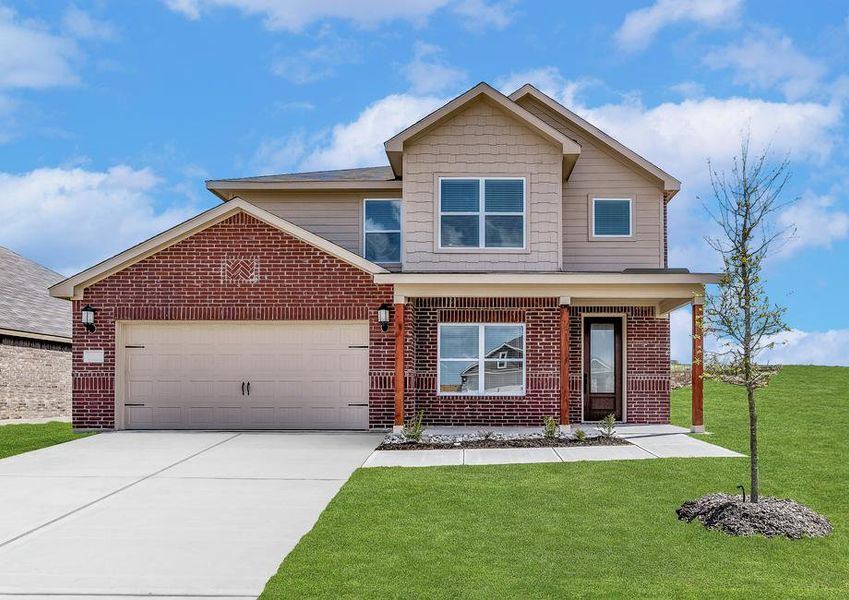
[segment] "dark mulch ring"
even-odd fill
[[[685,502],[677,511],[679,519],[689,522],[697,518],[708,528],[718,529],[728,534],[739,536],[762,535],[768,537],[782,536],[793,539],[799,539],[805,537],[823,537],[832,533],[832,525],[825,517],[803,505],[791,500],[772,497],[761,497],[758,503],[744,502],[742,497],[719,493],[704,496],[694,501]]]
[[[528,448],[549,447],[598,446],[616,446],[631,445],[626,439],[618,438],[588,437],[582,442],[572,438],[540,438],[494,439],[465,440],[460,443],[444,442],[433,442],[425,441],[419,442],[383,443],[376,450],[419,450],[442,449],[453,449],[457,448],[470,449]]]

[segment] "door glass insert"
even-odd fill
[[[609,323],[591,323],[590,328],[590,349],[591,353],[590,366],[590,393],[610,394],[614,393],[615,372],[614,345],[614,325]]]

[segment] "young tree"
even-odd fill
[[[707,296],[704,316],[706,333],[712,334],[719,341],[719,349],[709,355],[705,365],[705,373],[721,381],[746,388],[748,402],[751,467],[750,501],[759,502],[759,474],[756,390],[766,385],[777,368],[755,363],[762,351],[775,345],[774,336],[788,329],[783,319],[785,309],[770,303],[762,275],[765,260],[794,228],[776,229],[776,212],[796,200],[782,201],[782,195],[790,176],[788,159],[773,162],[768,149],[755,159],[750,156],[750,139],[748,133],[742,138],[740,156],[734,158],[730,174],[716,172],[709,162],[714,204],[708,211],[719,227],[721,234],[706,240],[722,256],[725,273],[717,293]]]

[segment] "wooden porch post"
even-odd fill
[[[692,385],[692,432],[704,432],[703,405],[703,368],[704,354],[703,331],[703,297],[695,297],[692,304],[692,365],[691,369]]]
[[[405,303],[404,299],[396,297],[394,305],[394,327],[395,349],[394,384],[394,430],[400,430],[404,424],[405,369]]]
[[[569,333],[570,319],[570,308],[571,298],[567,297],[560,297],[560,418],[559,422],[562,428],[566,429],[570,429],[569,410],[569,402],[570,398],[569,381],[570,337]]]

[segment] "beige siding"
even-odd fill
[[[245,190],[238,193],[240,197],[247,201],[357,254],[362,256],[362,223],[363,199],[368,198],[401,198],[401,191],[349,192],[310,192],[300,191],[294,192]]]
[[[657,268],[663,266],[663,205],[662,184],[651,176],[638,172],[571,127],[558,115],[533,99],[527,98],[521,102],[526,109],[579,143],[583,150],[568,181],[563,183],[563,270],[570,271],[620,270],[626,268]],[[599,241],[590,239],[589,218],[589,200],[591,196],[608,197],[631,197],[636,200],[634,208],[635,237],[626,241]]]
[[[547,271],[558,270],[560,264],[562,152],[552,144],[502,110],[482,99],[415,140],[405,143],[403,162],[404,221],[405,225],[405,271],[441,271],[514,270]],[[447,251],[437,249],[437,188],[438,176],[488,176],[525,176],[528,214],[526,251],[501,250]]]

